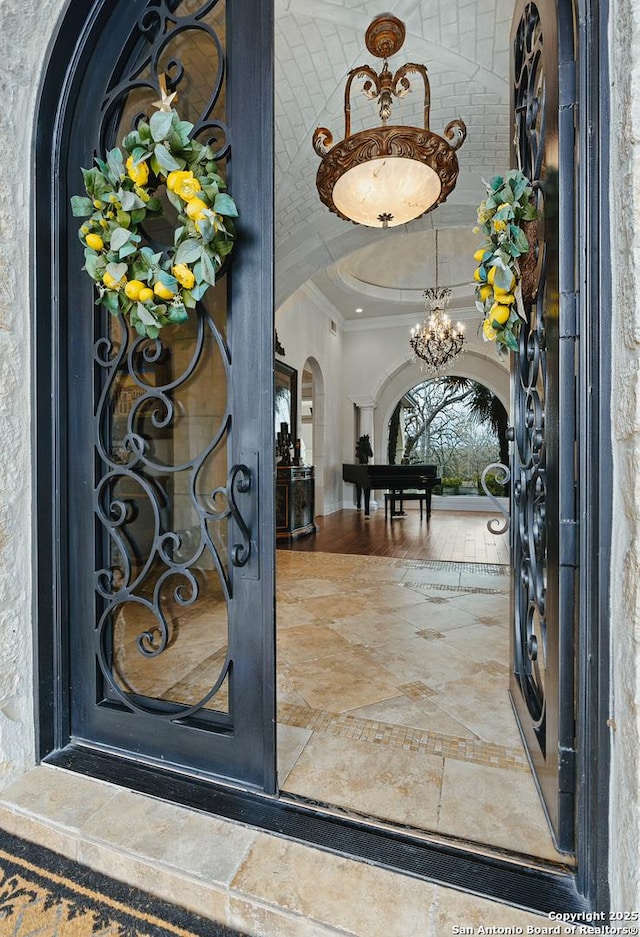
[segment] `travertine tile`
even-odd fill
[[[178,870],[207,884],[228,884],[257,834],[247,828],[143,795],[121,791],[83,825],[82,833],[94,841],[101,841],[135,855],[143,855],[160,865]],[[198,849],[193,848],[193,842],[198,842]]]
[[[278,724],[277,733],[277,763],[278,781],[281,786],[297,760],[312,734],[311,729],[300,728],[289,725]]]
[[[460,693],[460,685],[455,679],[450,682],[440,684],[437,688],[439,692],[434,701],[455,720],[466,726],[478,737],[488,742],[515,748],[521,747],[520,736],[508,695],[508,673],[495,674],[495,668],[485,669],[491,665],[480,664],[475,672],[464,677],[464,692]]]
[[[316,623],[289,628],[280,633],[278,640],[278,656],[280,661],[294,666],[300,662],[324,657],[328,655],[339,654],[350,649],[353,645],[353,641],[347,640],[334,630],[317,621]]]
[[[408,751],[384,742],[354,740],[348,737],[341,738],[315,733],[287,778],[285,789],[294,793],[403,824],[409,824],[418,828],[435,830],[437,826],[443,765],[442,757]]]
[[[324,852],[298,843],[260,836],[232,883],[234,891],[251,895],[258,901],[295,912],[310,920],[310,925],[323,924],[360,937],[425,937],[429,932],[429,911],[433,901],[434,887],[428,883]]]
[[[438,886],[435,890],[435,899],[431,919],[431,928],[427,937],[448,937],[454,933],[454,927],[461,928],[465,927],[474,929],[466,932],[478,933],[479,926],[500,928],[513,927],[513,933],[519,933],[515,928],[522,927],[522,933],[527,933],[527,926],[552,926],[549,918],[462,892]]]
[[[521,772],[445,759],[439,826],[439,831],[514,851],[562,862],[567,860],[554,849],[531,773]]]
[[[4,805],[32,815],[70,831],[76,831],[82,828],[90,817],[105,806],[114,797],[115,789],[110,785],[101,783],[77,774],[50,767],[32,770],[2,792],[1,801]]]
[[[295,668],[289,670],[289,678],[294,688],[303,695],[308,704],[313,708],[345,711],[383,699],[397,696],[397,682],[364,648],[351,646],[348,650],[335,654],[330,653],[320,659],[300,662]]]

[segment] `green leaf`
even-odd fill
[[[498,266],[493,285],[506,290],[510,289],[513,277],[511,270],[506,270]]]
[[[162,143],[158,143],[155,147],[154,152],[154,156],[161,170],[168,172],[179,170],[183,168],[186,164],[183,159],[176,159]]]
[[[117,292],[109,290],[105,290],[102,297],[102,304],[111,314],[117,315],[119,311],[119,297]]]
[[[144,219],[146,215],[146,210],[143,208],[137,208],[131,212],[131,221],[132,225],[139,225]]]
[[[106,271],[117,283],[126,275],[128,267],[127,263],[119,263],[109,262],[106,267]]]
[[[184,305],[177,304],[169,307],[168,316],[169,321],[173,323],[181,323],[187,320],[189,316],[187,310]]]
[[[93,212],[93,204],[91,199],[80,196],[72,196],[71,201],[72,213],[74,217],[85,217],[90,216]]]
[[[183,289],[182,293],[183,305],[189,309],[195,308],[196,304],[196,299],[194,295],[192,290]],[[205,287],[209,285],[204,284]]]
[[[518,351],[518,343],[516,338],[511,331],[505,330],[504,334],[504,344],[512,351]]]
[[[152,139],[157,143],[166,139],[171,130],[173,119],[173,113],[170,111],[157,111],[152,116],[149,123]]]
[[[203,281],[203,282],[198,283],[192,288],[190,292],[196,302],[197,301],[201,300],[208,288],[209,284]]]
[[[157,280],[161,282],[165,286],[174,293],[178,291],[179,285],[175,277],[167,271],[160,269],[157,274]]]
[[[96,281],[101,280],[106,268],[106,263],[103,256],[94,252],[89,249],[86,249],[85,254],[85,268],[89,275]]]
[[[510,225],[510,231],[514,244],[518,250],[519,254],[527,253],[529,249],[529,244],[527,238],[522,229],[514,225]]]
[[[128,151],[132,154],[135,148],[140,146],[140,136],[138,131],[133,131],[126,135],[122,142],[122,147]]]
[[[107,163],[109,168],[115,179],[119,179],[125,175],[125,171],[123,155],[119,148],[114,148],[107,153]]]
[[[231,238],[225,237],[217,237],[214,242],[215,248],[220,257],[225,257],[233,250],[234,242]]]
[[[211,285],[215,285],[216,279],[216,270],[208,255],[203,251],[201,256],[202,272],[202,279]]]
[[[139,301],[136,306],[136,315],[145,325],[158,326],[158,320],[155,314],[141,303]]]
[[[167,198],[171,205],[175,208],[178,213],[183,214],[184,212],[184,203],[177,194],[168,189],[167,188],[166,193]]]
[[[122,259],[136,252],[136,246],[129,242],[122,247],[119,252],[119,258]]]
[[[238,217],[238,212],[235,203],[231,196],[226,193],[217,193],[213,207],[214,211],[219,214],[232,217]]]
[[[157,198],[153,197],[146,203],[146,210],[149,212],[158,213],[162,213],[162,205],[161,201]]]
[[[132,232],[125,228],[121,227],[116,227],[112,233],[111,232],[110,245],[111,249],[118,252],[129,240],[131,238]]]
[[[145,203],[135,192],[127,190],[120,189],[117,194],[118,198],[120,201],[123,210],[128,211],[145,208]]]
[[[184,263],[189,264],[194,263],[200,258],[202,251],[202,246],[198,240],[191,238],[182,242],[178,247],[175,254],[175,263]]]

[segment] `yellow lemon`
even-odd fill
[[[104,243],[102,239],[98,234],[91,233],[86,236],[86,240],[87,246],[94,250],[99,251],[104,248]]]
[[[515,297],[513,293],[496,289],[494,291],[496,300],[503,305],[512,305],[515,301]]]
[[[488,253],[487,249],[483,248],[479,248],[474,254],[474,258],[477,262],[481,262],[484,258],[486,253]]]
[[[483,332],[485,339],[490,341],[495,339],[497,335],[497,331],[493,327],[489,319],[485,319],[483,323]]]
[[[105,286],[110,289],[115,290],[119,290],[123,285],[126,281],[124,277],[119,281],[117,281],[107,272],[105,272],[102,279]]]
[[[128,298],[134,301],[138,300],[141,290],[145,288],[145,284],[141,281],[134,279],[127,281],[125,288],[125,293]]]
[[[489,284],[493,285],[497,270],[497,267],[494,266],[490,268],[487,276],[487,280]]]
[[[145,303],[153,299],[154,293],[152,289],[147,287],[143,287],[139,292],[137,298],[139,302]]]
[[[474,274],[474,280],[477,282],[484,282],[487,278],[485,269],[481,265],[475,269]]]
[[[174,297],[174,293],[169,289],[160,281],[159,281],[154,284],[153,291],[155,295],[161,299],[165,300],[169,300]]]
[[[487,299],[491,297],[493,293],[492,287],[487,284],[482,285],[479,290],[479,295],[480,301],[484,303]]]
[[[187,216],[193,220],[197,220],[200,216],[202,212],[208,208],[207,204],[202,199],[195,197],[186,203],[185,209]]]
[[[502,325],[506,322],[510,315],[510,310],[509,306],[502,305],[497,302],[490,309],[489,318],[492,323],[495,321]]]

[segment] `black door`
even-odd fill
[[[558,849],[567,852],[574,850],[575,804],[575,676],[577,617],[577,488],[580,454],[576,439],[576,374],[577,364],[574,206],[575,142],[575,77],[572,5],[549,0],[538,0],[517,5],[512,32],[512,109],[515,164],[533,181],[539,212],[535,248],[538,264],[527,272],[525,303],[528,321],[520,329],[518,351],[513,357],[512,555],[514,567],[511,695],[523,738]]]
[[[62,279],[59,312],[60,423],[66,433],[61,454],[61,483],[66,496],[68,660],[69,739],[75,744],[122,752],[156,765],[169,765],[273,792],[275,788],[272,380],[272,6],[262,0],[145,2],[95,2],[71,57],[60,134],[61,215],[67,240],[61,248]],[[83,248],[68,207],[70,197],[83,191],[81,169],[121,144],[124,136],[153,114],[164,80],[181,119],[193,123],[192,137],[214,148],[218,169],[238,207],[237,242],[222,271],[185,322],[164,327],[156,338],[140,335],[126,320],[95,305],[95,287],[83,268]],[[157,252],[172,247],[176,223],[168,201],[163,216],[144,229],[144,238]]]

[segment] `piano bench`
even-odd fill
[[[420,511],[420,519],[423,520],[423,509],[426,504],[427,518],[429,520],[431,513],[431,491],[409,492],[397,492],[391,491],[385,493],[385,520],[387,520],[389,513],[389,505],[391,518],[405,515],[402,509],[402,501],[419,501]],[[400,501],[400,510],[396,510],[396,503]]]

